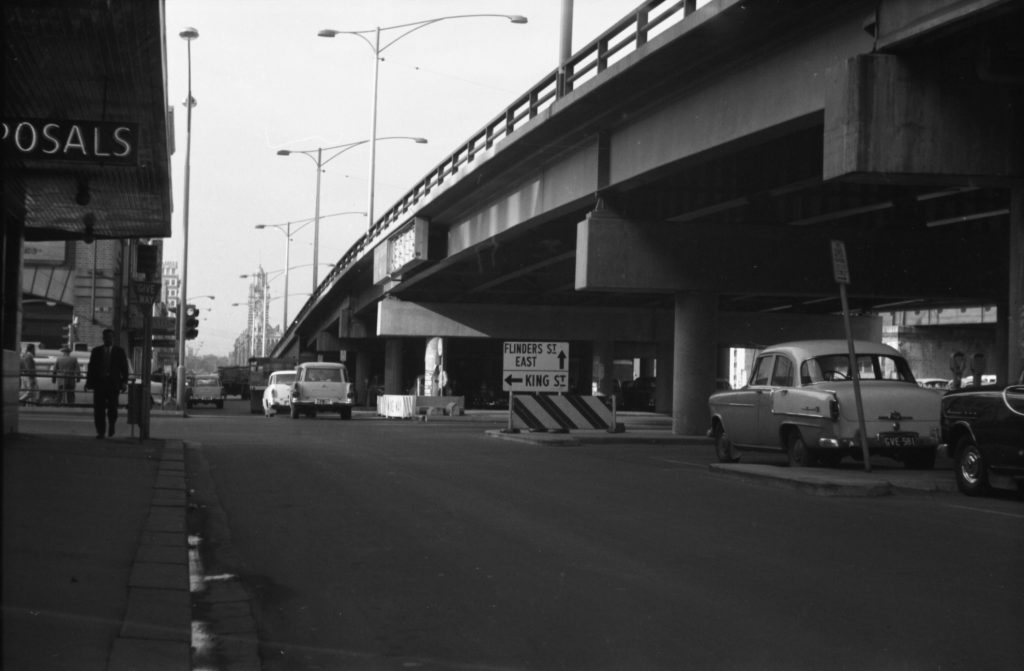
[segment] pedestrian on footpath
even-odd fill
[[[22,355],[20,362],[21,388],[19,399],[22,404],[37,403],[39,397],[38,386],[36,376],[37,374],[35,362],[36,349],[34,344],[28,344]]]
[[[70,354],[70,348],[66,345],[60,348],[62,354],[56,360],[51,381],[57,385],[58,393],[58,404],[74,406],[75,402],[75,387],[81,376],[79,361]]]
[[[129,371],[127,356],[124,349],[114,343],[114,334],[112,329],[104,329],[102,335],[104,344],[92,350],[87,368],[86,389],[93,391],[94,422],[97,432],[97,438],[103,438],[105,434],[112,437],[115,432],[119,394],[127,390]]]

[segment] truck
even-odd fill
[[[267,388],[270,373],[281,370],[294,370],[298,362],[295,358],[289,357],[282,358],[264,357],[250,357],[249,362],[248,390],[250,405],[250,413],[255,414],[262,414],[264,410],[262,404],[263,391]]]
[[[231,396],[240,396],[243,400],[249,398],[249,365],[241,365],[239,366],[219,366],[217,370],[224,388],[224,394]]]

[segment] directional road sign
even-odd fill
[[[505,341],[503,347],[503,390],[515,392],[568,392],[568,372],[569,342],[530,341]]]

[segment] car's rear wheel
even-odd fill
[[[293,419],[297,419],[299,416],[299,410],[296,405],[294,405],[294,404],[290,406],[290,418]]]
[[[787,451],[790,466],[805,467],[814,465],[815,457],[811,451],[807,446],[799,431],[790,431],[788,436]]]
[[[721,425],[716,425],[714,432],[714,440],[716,456],[719,462],[724,463],[733,463],[739,460],[733,448],[731,440]]]
[[[989,488],[984,458],[974,440],[969,436],[964,436],[957,442],[956,454],[958,455],[955,467],[955,475],[958,488],[961,492],[969,496],[981,495],[987,492]]]
[[[349,406],[344,406],[340,411],[340,418],[343,420],[351,420],[352,416],[352,408]]]
[[[309,409],[306,414],[308,415],[306,416],[312,419],[312,418],[316,418],[318,412],[314,409]]]
[[[827,453],[818,455],[817,460],[824,466],[830,468],[837,468],[843,458],[843,455],[837,453],[829,452]]]

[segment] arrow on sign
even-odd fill
[[[511,385],[514,383],[519,383],[523,382],[523,378],[515,378],[510,375],[504,380],[507,385]]]
[[[561,351],[558,355],[557,357],[559,361],[559,368],[560,370],[564,370],[564,366],[566,355],[564,351]]]

